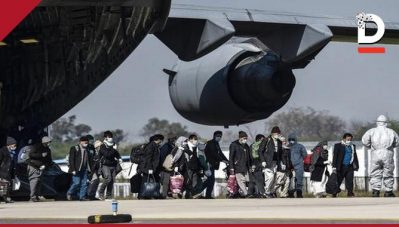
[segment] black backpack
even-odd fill
[[[133,163],[139,164],[142,160],[143,154],[144,154],[144,150],[147,144],[143,144],[138,146],[133,147],[130,156],[130,161]]]

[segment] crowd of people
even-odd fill
[[[294,133],[289,134],[287,138],[283,137],[280,128],[275,125],[268,136],[258,134],[252,144],[248,144],[248,136],[246,132],[240,131],[236,140],[230,144],[228,159],[223,153],[219,144],[224,134],[220,131],[214,131],[213,138],[205,143],[200,143],[197,135],[191,135],[187,138],[170,134],[164,144],[164,136],[158,134],[151,137],[148,143],[133,148],[130,158],[132,163],[137,163],[136,174],[131,178],[132,193],[138,193],[138,199],[199,198],[212,199],[215,182],[215,171],[219,169],[222,162],[226,164],[226,174],[228,194],[229,198],[303,198],[303,172],[310,172],[311,190],[315,197],[325,197],[329,192],[334,198],[341,192],[340,185],[344,181],[348,197],[354,197],[354,172],[360,168],[355,145],[352,142],[353,136],[349,133],[344,133],[340,142],[335,144],[332,153],[333,157],[329,158],[328,141],[321,141],[308,153],[306,149],[298,140]],[[111,199],[115,177],[122,169],[122,160],[114,141],[112,132],[106,130],[102,139],[96,141],[89,135],[81,137],[78,144],[71,147],[68,157],[69,172],[72,176],[72,182],[66,196],[68,200],[78,199],[82,201]],[[394,197],[393,189],[394,179],[394,148],[399,146],[399,138],[396,132],[387,127],[387,118],[382,115],[377,120],[377,127],[368,130],[362,138],[363,145],[371,151],[371,166],[370,181],[373,197],[379,197],[383,184],[385,197]],[[17,141],[9,136],[6,145],[0,149],[0,179],[11,183],[15,177],[16,158],[26,161],[30,187],[31,202],[40,201],[40,188],[43,172],[52,162],[50,146],[51,138],[44,136],[39,144],[24,147],[17,153]],[[8,192],[3,195],[5,202],[12,202]],[[328,171],[327,165],[332,165],[332,173]]]

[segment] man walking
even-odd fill
[[[17,159],[16,155],[17,143],[15,139],[11,137],[7,138],[6,146],[2,147],[0,150],[0,179],[6,180],[9,184],[10,185],[7,189],[6,194],[3,198],[6,203],[13,203],[12,199],[10,198],[11,184],[15,176],[16,160]]]
[[[219,144],[221,140],[223,135],[221,131],[216,131],[213,135],[213,139],[207,142],[206,145],[204,152],[210,168],[208,169],[211,171],[211,175],[207,178],[206,193],[206,199],[212,199],[212,192],[214,187],[215,181],[215,170],[218,170],[220,166],[220,162],[223,162],[228,163],[228,159],[227,158],[223,153],[221,149]]]
[[[280,158],[278,154],[282,154],[282,143],[280,139],[281,137],[281,133],[280,128],[276,126],[272,128],[270,136],[262,142],[260,151],[261,151],[260,155],[262,163],[263,170],[265,175],[265,187],[266,193],[268,198],[272,198],[277,197],[274,190],[275,176],[277,169],[277,163],[280,162]]]
[[[289,145],[290,149],[291,162],[295,173],[295,186],[296,198],[303,198],[302,190],[303,186],[304,163],[304,159],[307,155],[307,151],[305,147],[297,142],[297,138],[295,134],[291,133],[288,138]]]
[[[29,154],[29,159],[27,160],[28,166],[28,172],[30,187],[30,196],[32,202],[39,202],[40,191],[42,182],[41,181],[42,175],[46,168],[52,165],[52,159],[51,155],[50,144],[52,141],[48,136],[44,136],[40,144],[35,145],[33,150]]]
[[[87,185],[88,176],[88,172],[92,172],[92,162],[93,158],[88,146],[89,144],[89,139],[86,137],[81,137],[78,145],[71,147],[69,154],[69,170],[68,172],[72,174],[72,184],[69,189],[67,193],[67,200],[72,200],[72,196],[79,190],[79,197],[80,201],[86,201],[90,200],[86,197],[88,184]]]
[[[229,158],[229,162],[230,174],[235,174],[239,188],[240,188],[242,193],[241,196],[245,198],[248,194],[248,191],[246,187],[246,184],[249,180],[248,172],[250,167],[250,153],[249,155],[250,149],[248,145],[247,146],[247,141],[248,137],[246,133],[240,130],[239,135],[239,139],[231,143],[229,150],[230,150]]]
[[[345,187],[347,191],[347,197],[354,197],[353,189],[353,185],[354,171],[357,171],[359,167],[358,159],[356,151],[356,146],[352,142],[353,136],[349,133],[345,133],[341,142],[334,145],[332,167],[333,165],[333,171],[336,171],[337,175],[338,191],[332,196],[335,197],[340,191],[339,187],[345,178]]]

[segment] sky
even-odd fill
[[[399,46],[386,45],[386,54],[380,55],[361,55],[357,53],[357,43],[338,43],[330,42],[305,69],[294,70],[297,83],[290,100],[285,106],[274,114],[282,112],[292,107],[311,107],[317,110],[328,110],[331,114],[336,115],[347,121],[354,120],[372,121],[380,114],[386,114],[391,118],[399,119],[398,101],[399,97],[398,89],[399,75]],[[213,131],[224,128],[206,126],[193,123],[180,116],[173,107],[168,92],[168,77],[162,72],[162,68],[170,68],[177,62],[177,56],[172,52],[153,35],[149,35],[112,75],[91,94],[63,116],[76,115],[78,123],[84,123],[92,126],[94,132],[110,129],[122,128],[129,133],[129,140],[135,142],[144,139],[139,137],[140,130],[147,122],[149,118],[156,117],[174,122],[179,122],[188,126],[189,131],[196,132],[205,137],[211,137]],[[379,16],[386,22],[399,22],[399,1],[395,0],[376,1],[372,0],[337,0],[331,1],[307,0],[281,0],[277,1],[265,0],[203,0],[199,1],[185,0],[173,1],[173,3],[237,8],[258,9],[270,11],[287,12],[326,16],[354,17],[359,12],[373,13]],[[263,131],[265,120],[261,120],[247,125],[259,132]],[[246,127],[230,127],[234,132]]]

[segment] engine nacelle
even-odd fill
[[[224,45],[207,55],[194,61],[188,62],[179,61],[173,69],[177,74],[170,76],[169,87],[170,97],[175,108],[182,116],[191,121],[202,124],[211,125],[220,125],[224,126],[233,125],[237,125],[267,118],[275,111],[281,108],[288,100],[295,85],[295,78],[291,70],[282,70],[280,66],[280,58],[275,54],[268,51],[264,51],[253,44],[245,43],[232,43]]]

